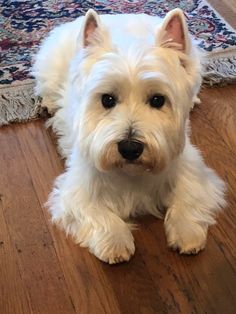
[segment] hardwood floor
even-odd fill
[[[211,4],[220,14],[233,28],[236,28],[236,18],[235,20],[236,12],[236,0],[207,0],[207,2]]]
[[[135,255],[129,263],[112,266],[107,265],[99,261],[86,250],[74,244],[72,240],[51,224],[49,214],[43,206],[51,189],[54,180],[63,170],[63,164],[56,151],[54,138],[51,133],[44,128],[43,121],[36,121],[23,125],[16,125],[0,128],[0,314],[26,314],[31,313],[54,314],[100,314],[179,313],[236,314],[236,86],[228,86],[223,88],[205,89],[201,94],[202,105],[196,107],[191,114],[192,142],[200,148],[207,164],[216,170],[227,183],[227,207],[218,220],[218,224],[210,229],[206,250],[195,256],[181,256],[167,248],[163,226],[163,222],[150,217],[139,219],[139,229],[134,232],[136,251]],[[235,17],[236,11],[235,0],[208,0],[232,26],[236,27]]]
[[[56,151],[54,137],[44,128],[43,121],[36,121],[23,125],[12,125],[0,129],[0,289],[0,314],[52,313],[110,313],[213,313],[236,313],[236,173],[236,89],[234,85],[222,88],[206,89],[201,93],[202,104],[196,107],[191,114],[192,140],[201,150],[208,165],[215,169],[228,185],[228,206],[220,216],[217,224],[210,229],[206,250],[196,256],[181,256],[167,248],[162,221],[147,217],[139,220],[139,229],[134,232],[136,247],[136,254],[129,263],[113,266],[106,265],[98,260],[87,251],[74,244],[70,238],[51,224],[49,214],[43,205],[47,198],[55,177],[63,171],[63,164]]]

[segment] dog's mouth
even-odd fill
[[[140,175],[146,173],[151,173],[153,170],[153,166],[150,165],[142,162],[141,160],[136,160],[134,161],[125,161],[119,164],[119,169],[123,172],[129,175],[133,176]]]
[[[120,157],[118,162],[116,166],[123,172],[129,175],[137,175],[142,174],[145,172],[151,172],[153,167],[145,161],[144,157],[143,159],[144,151],[146,150],[146,146],[144,142],[138,139],[128,136],[127,138],[117,143],[117,149]]]
[[[127,175],[134,176],[143,175],[154,174],[159,171],[161,167],[160,160],[156,157],[159,156],[158,152],[151,149],[144,143],[142,144],[143,146],[142,151],[138,150],[141,148],[136,144],[141,142],[135,141],[135,145],[130,147],[130,143],[121,143],[124,146],[118,147],[117,143],[112,143],[112,145],[107,146],[104,154],[101,155],[100,164],[100,169],[107,171],[113,171],[122,173]]]

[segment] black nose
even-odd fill
[[[124,140],[118,143],[118,150],[122,157],[130,161],[132,161],[136,159],[142,154],[143,150],[143,145],[141,142],[129,140]]]

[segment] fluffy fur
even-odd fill
[[[182,253],[196,253],[205,247],[208,226],[214,224],[216,215],[224,203],[224,183],[214,172],[205,165],[199,152],[190,142],[188,122],[189,112],[197,96],[201,82],[200,65],[198,55],[189,36],[184,16],[181,10],[177,9],[169,13],[164,20],[146,15],[98,15],[90,9],[85,16],[59,27],[52,31],[43,43],[36,57],[33,73],[36,78],[36,94],[43,98],[42,106],[55,113],[49,122],[58,137],[60,154],[66,159],[66,170],[56,181],[48,202],[53,221],[58,224],[79,243],[86,247],[102,261],[113,263],[128,261],[135,251],[134,241],[131,231],[132,227],[128,222],[129,217],[145,213],[164,218],[165,227],[168,245]],[[144,150],[140,157],[132,162],[122,157],[117,148],[118,143],[128,137],[144,144]],[[112,109],[105,109],[100,101],[103,94],[113,95],[118,102]],[[158,94],[165,97],[165,104],[159,109],[151,107],[149,103],[150,96]]]

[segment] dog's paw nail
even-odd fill
[[[111,264],[114,264],[126,262],[130,260],[135,251],[134,243],[132,242],[128,242],[124,244],[119,243],[115,244],[117,245],[111,244],[109,248],[106,248],[105,254],[104,251],[100,256],[99,252],[96,252],[95,254],[98,258],[104,262]]]
[[[205,246],[205,245],[205,244],[198,247],[186,249],[182,249],[180,250],[180,254],[191,255],[195,255],[199,253],[200,251],[204,250]]]

